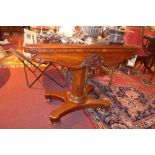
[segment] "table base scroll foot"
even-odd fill
[[[84,103],[77,104],[69,101],[66,97],[66,99],[62,106],[61,106],[56,110],[51,112],[50,116],[50,120],[51,122],[55,122],[59,121],[61,117],[71,112],[82,109],[90,107],[94,107],[103,108],[106,110],[110,110],[109,109],[111,106],[111,104],[109,100],[107,99],[97,100],[99,99],[94,99],[90,97],[88,97],[87,101]]]
[[[45,98],[47,101],[51,101],[53,99],[57,99],[63,101],[66,99],[66,93],[64,92],[56,92],[50,91],[46,91],[45,94]]]
[[[52,125],[52,126],[56,127],[60,125],[61,121],[61,119],[55,119],[55,120],[51,118],[50,117],[50,122]]]

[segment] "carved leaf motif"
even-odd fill
[[[95,68],[100,65],[102,65],[104,61],[103,59],[104,58],[100,56],[95,53],[91,55],[85,58],[86,59],[82,62],[81,67]]]

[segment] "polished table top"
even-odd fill
[[[120,62],[133,56],[136,52],[139,47],[138,46],[130,45],[108,45],[94,44],[90,45],[80,44],[30,44],[29,45],[25,45],[24,50],[26,52],[34,54],[37,54],[37,57],[49,61],[55,62],[60,64],[66,66],[73,68],[79,68],[84,59],[89,56],[95,53],[103,57],[105,64],[110,66],[113,65],[120,63]]]

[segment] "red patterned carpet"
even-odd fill
[[[92,82],[96,87],[96,91],[92,95],[97,98],[106,97],[110,99],[112,104],[112,105],[111,109],[107,112],[106,113],[103,109],[97,108],[90,108],[86,110],[86,112],[91,119],[93,123],[96,128],[112,128],[110,129],[117,128],[122,129],[127,128],[131,128],[135,129],[136,128],[143,129],[150,128],[154,128],[155,124],[155,86],[153,85],[146,85],[142,82],[143,76],[141,76],[141,79],[136,77],[136,76],[127,75],[121,72],[117,72],[114,77],[112,86],[110,87],[107,86],[108,79],[107,76],[101,77],[99,77],[92,81]],[[146,79],[146,74],[145,77]]]

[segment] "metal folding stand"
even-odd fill
[[[63,88],[67,85],[66,84],[62,85],[64,84],[61,84],[53,78],[46,73],[47,69],[51,66],[53,66],[58,72],[62,78],[64,78],[62,74],[56,66],[51,62],[42,62],[38,63],[38,65],[34,63],[28,59],[20,53],[19,52],[17,53],[16,51],[16,55],[21,62],[23,63],[24,67],[24,69],[26,80],[28,87],[30,87],[30,88],[39,80],[41,76],[45,75],[46,76],[51,80],[61,87]],[[28,74],[26,68],[37,78],[32,82],[30,83],[28,78]],[[47,66],[43,69],[45,70],[41,70],[39,67],[42,65],[44,64]],[[34,67],[34,70],[29,67],[26,62],[27,62],[32,66]],[[36,71],[38,71],[41,73],[38,75],[36,75]]]

